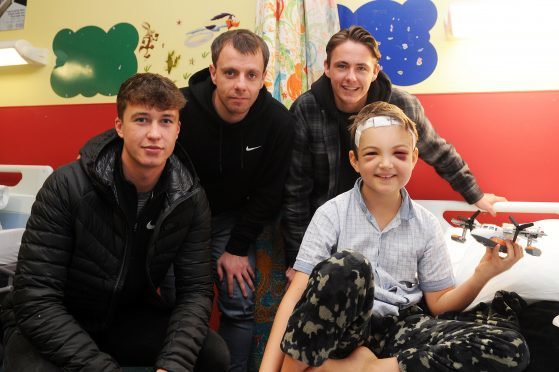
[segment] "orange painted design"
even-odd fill
[[[240,25],[240,21],[236,21],[232,19],[228,19],[226,20],[227,28],[228,30],[232,28],[233,27],[238,27]]]
[[[283,0],[276,0],[276,8],[274,11],[274,15],[276,19],[277,20],[279,21],[284,9],[285,5]]]
[[[301,77],[302,73],[302,68],[300,63],[295,65],[295,72],[288,78],[287,83],[287,89],[290,99],[294,100],[301,94],[302,86],[302,81]]]

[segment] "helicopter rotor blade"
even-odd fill
[[[515,230],[514,236],[512,240],[513,243],[517,241],[516,240],[518,236],[519,232],[520,234],[520,230],[521,229],[517,228]]]
[[[534,223],[525,223],[527,224],[523,224],[518,227],[522,230],[523,230],[530,227],[534,226]]]
[[[514,236],[512,241],[515,242],[520,232],[525,229],[534,225],[534,223],[528,223],[520,225],[518,223],[516,220],[513,216],[509,216],[509,218],[514,225],[515,227],[515,231]]]

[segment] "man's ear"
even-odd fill
[[[264,70],[262,74],[261,83],[261,87],[259,88],[262,88],[265,84],[266,77],[267,71],[268,70]]]
[[[209,65],[209,70],[212,82],[216,85],[216,67],[212,64]]]
[[[123,132],[122,128],[123,124],[122,120],[118,117],[116,117],[115,120],[115,128],[117,133],[120,138],[123,138]]]
[[[374,75],[373,82],[376,79],[381,69],[381,67],[379,63],[377,62],[375,65],[374,69],[373,73],[374,71]]]
[[[359,169],[359,165],[357,157],[352,149],[349,152],[349,158],[351,166],[352,166],[357,173],[360,173]]]
[[[324,72],[326,76],[330,78],[330,71],[329,64],[327,60],[324,60]]]

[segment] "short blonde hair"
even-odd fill
[[[403,128],[415,137],[416,143],[419,138],[416,125],[399,107],[386,102],[379,101],[367,105],[356,115],[352,116],[353,123],[349,128],[352,149],[357,159],[358,156],[358,148],[355,140],[357,129],[369,119],[373,117],[386,116],[395,119],[403,124]]]

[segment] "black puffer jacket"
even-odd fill
[[[13,293],[13,309],[18,328],[42,354],[64,370],[110,371],[120,369],[109,355],[100,352],[87,332],[102,330],[113,315],[126,270],[129,256],[127,240],[131,230],[119,205],[113,176],[114,164],[120,154],[122,142],[112,130],[91,140],[81,151],[81,159],[59,169],[50,176],[38,194],[22,240]],[[210,232],[210,211],[204,192],[184,151],[178,145],[170,159],[169,182],[161,212],[148,247],[147,264],[148,280],[153,301],[163,303],[155,291],[173,262],[176,276],[176,302],[168,328],[164,346],[160,353],[156,366],[170,371],[192,370],[207,331],[213,295],[211,277],[209,240]]]

